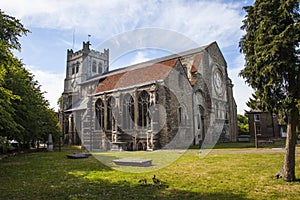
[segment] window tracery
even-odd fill
[[[150,97],[148,93],[146,91],[142,91],[139,95],[138,100],[138,127],[139,125],[142,129],[146,129],[150,123],[149,114]]]
[[[95,104],[96,118],[97,119],[96,122],[96,130],[99,130],[104,128],[104,105],[103,101],[99,98],[96,102]]]
[[[123,122],[122,127],[127,130],[129,129],[133,129],[134,127],[134,116],[135,118],[134,111],[134,101],[133,97],[129,94],[126,94],[123,99]]]

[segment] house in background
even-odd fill
[[[278,116],[269,112],[265,112],[258,110],[251,110],[246,112],[248,116],[249,129],[249,133],[251,137],[251,138],[255,138],[255,130],[259,138],[269,139],[273,139],[277,138],[286,137],[286,126],[284,125],[280,125],[278,122]]]

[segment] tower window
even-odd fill
[[[79,62],[77,62],[76,65],[76,73],[80,72],[79,71]]]
[[[72,67],[72,75],[75,74],[75,64],[73,64]]]
[[[96,61],[93,61],[92,66],[92,71],[93,73],[97,73],[97,66]]]
[[[101,74],[102,74],[102,62],[99,62],[98,65],[98,73]]]

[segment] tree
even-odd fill
[[[240,74],[255,91],[255,96],[259,101],[259,108],[262,110],[276,113],[281,112],[286,113],[288,128],[287,132],[286,149],[282,173],[282,177],[287,181],[293,181],[296,179],[295,174],[295,161],[296,131],[296,127],[298,123],[300,99],[300,85],[299,54],[296,52],[299,47],[300,36],[299,7],[299,0],[256,0],[253,6],[243,7],[247,14],[243,22],[241,29],[246,31],[246,34],[241,38],[239,46],[242,53],[244,53],[246,62],[245,67]]]
[[[243,135],[247,135],[249,134],[249,130],[248,117],[246,115],[242,115],[238,114],[237,116],[238,122],[239,134]]]
[[[12,17],[5,14],[0,9],[0,133],[3,135],[10,133],[16,132],[20,130],[20,126],[15,122],[14,117],[15,110],[12,106],[12,101],[20,99],[20,96],[14,94],[12,90],[10,90],[4,86],[7,80],[7,68],[12,65],[19,64],[19,60],[14,57],[11,51],[14,50],[20,50],[20,44],[18,38],[22,35],[26,35],[28,32],[28,30],[24,28],[20,21]]]
[[[53,110],[49,109],[49,105],[48,101],[44,99],[43,92],[41,92],[39,83],[34,80],[34,76],[24,68],[23,68],[21,63],[13,65],[8,65],[6,71],[5,82],[3,86],[14,93],[17,96],[21,98],[12,99],[10,107],[14,110],[12,115],[14,120],[18,126],[18,131],[10,131],[5,134],[8,138],[18,140],[25,148],[29,148],[31,144],[33,144],[39,140],[46,142],[50,133],[57,139],[60,132],[59,128],[57,127],[58,121]]]
[[[19,39],[22,35],[26,35],[29,31],[28,29],[24,28],[24,27],[20,22],[20,21],[8,15],[4,14],[4,13],[0,8],[0,59],[1,63],[6,62],[9,60],[13,60],[13,55],[11,51],[12,50],[19,50],[19,52],[21,48],[21,44],[19,43]]]
[[[6,71],[2,64],[1,66],[0,64],[0,132],[8,131],[13,132],[11,131],[16,131],[17,125],[14,120],[13,117],[14,110],[11,106],[11,101],[18,98],[18,96],[12,94],[12,91],[9,90],[3,87],[4,80],[6,73]]]
[[[34,76],[23,67],[23,63],[13,55],[12,50],[20,50],[21,46],[18,39],[21,35],[26,35],[29,31],[23,27],[19,20],[5,14],[0,9],[0,136],[10,139],[17,140],[23,147],[27,148],[38,140],[46,141],[49,133],[53,134],[57,140],[60,131],[58,125],[58,120],[53,110],[49,109],[49,105],[48,101],[44,99],[43,92],[41,92],[39,83],[34,80]]]

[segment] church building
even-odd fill
[[[90,49],[90,42],[83,42],[83,47],[80,51],[67,50],[67,58],[66,75],[61,105],[61,119],[64,143],[71,145],[79,145],[91,151],[123,150],[127,151],[186,148],[192,145],[199,145],[223,141],[237,141],[237,111],[232,89],[233,85],[231,80],[228,76],[226,62],[216,42],[205,46],[118,69],[109,70],[109,50],[105,49],[101,52]]]

